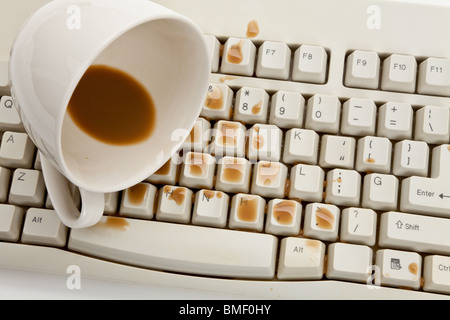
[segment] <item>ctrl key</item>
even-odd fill
[[[443,256],[437,255],[432,255],[424,258],[424,284],[423,289],[426,291],[450,294],[450,257]]]
[[[22,242],[25,243],[62,247],[66,244],[68,228],[62,223],[54,210],[31,208],[27,210],[22,235]]]
[[[23,215],[23,209],[20,207],[8,204],[0,204],[0,240],[16,242],[19,238],[22,225]]]

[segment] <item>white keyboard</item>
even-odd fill
[[[158,2],[193,19],[204,32],[210,51],[212,73],[200,118],[178,154],[155,174],[130,189],[106,195],[105,213],[100,223],[91,228],[69,230],[58,220],[47,196],[36,149],[24,131],[9,94],[7,73],[1,67],[0,142],[0,267],[54,273],[67,276],[71,270],[81,270],[84,277],[147,284],[170,286],[254,298],[285,299],[380,299],[449,298],[450,289],[450,41],[446,41],[445,30],[450,30],[450,3],[434,1],[360,1],[340,0],[300,1],[172,0]],[[16,27],[39,3],[22,9],[15,1],[0,28],[5,33],[5,23]],[[7,64],[7,50],[0,46],[0,67]],[[13,38],[16,28],[10,28],[6,42]]]

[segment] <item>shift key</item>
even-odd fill
[[[380,224],[379,244],[382,246],[428,253],[433,253],[450,254],[450,219],[411,214],[395,212],[386,212],[381,215]]]

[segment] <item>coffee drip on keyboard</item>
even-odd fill
[[[256,220],[256,218],[258,210],[258,199],[255,197],[242,197],[239,204],[238,205],[237,214],[238,218],[242,221],[252,222]]]
[[[288,225],[292,223],[295,213],[295,208],[296,210],[295,203],[292,201],[286,201],[286,200],[278,203],[274,205],[273,212],[273,216],[277,222],[284,225]]]
[[[169,200],[174,200],[177,205],[181,205],[183,203],[186,196],[186,192],[185,188],[171,188],[170,186],[166,186],[163,188],[163,192],[164,192],[167,197],[168,195]]]
[[[144,201],[147,190],[147,186],[144,184],[138,184],[134,186],[133,186],[128,189],[129,194],[128,195],[129,202],[132,204],[137,205],[141,204]]]
[[[318,228],[323,229],[329,230],[334,228],[335,219],[333,213],[329,210],[326,208],[322,207],[318,207],[315,214],[316,220],[316,224]]]

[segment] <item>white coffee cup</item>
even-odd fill
[[[202,32],[192,21],[168,9],[147,0],[54,0],[35,12],[21,28],[13,44],[10,61],[11,92],[27,133],[39,149],[44,179],[54,208],[63,223],[72,228],[80,228],[90,226],[98,222],[104,210],[104,193],[119,191],[130,187],[147,178],[167,161],[188,135],[201,111],[201,102],[205,96],[209,75],[208,55]],[[86,134],[75,125],[66,111],[70,99],[78,83],[87,69],[96,64],[106,65],[124,71],[136,79],[151,93],[156,109],[156,125],[150,137],[143,142],[122,146],[113,145],[99,141]],[[71,198],[67,180],[80,188],[82,206],[80,212]],[[172,133],[176,129],[178,139],[173,139]],[[180,137],[180,129],[185,131]]]

